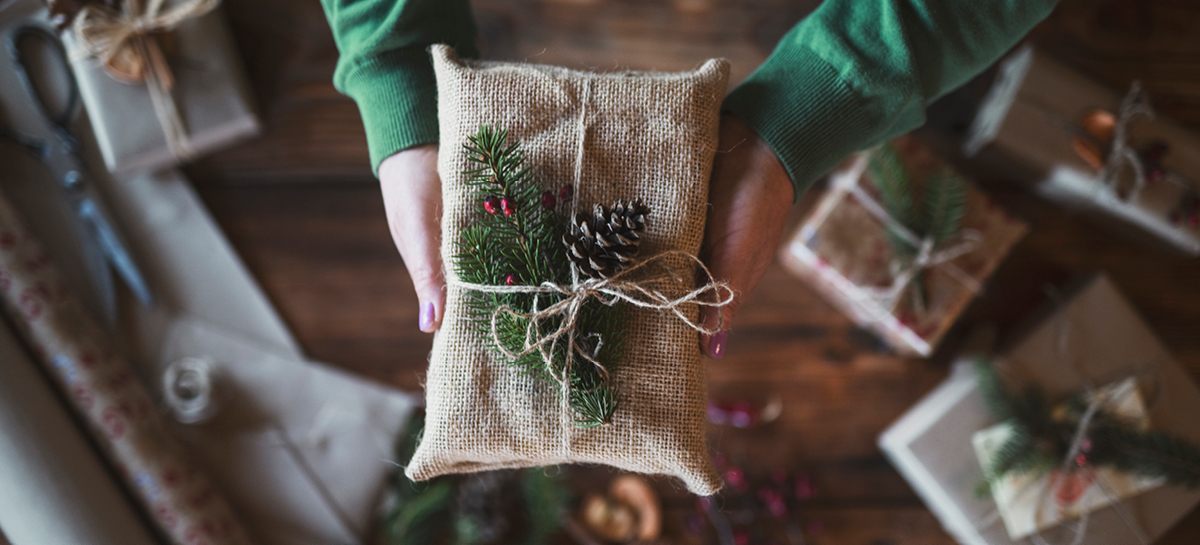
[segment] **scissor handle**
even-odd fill
[[[9,49],[19,76],[28,93],[32,97],[42,116],[54,126],[59,137],[72,148],[78,145],[71,126],[80,102],[79,88],[70,67],[65,49],[61,41],[51,32],[44,27],[32,24],[26,24],[18,27],[12,31],[9,41]],[[30,39],[39,41],[38,46],[48,46],[48,50],[57,57],[55,61],[64,68],[65,78],[69,85],[67,101],[61,111],[55,112],[47,103],[46,91],[37,87],[29,71],[33,64],[28,48]]]

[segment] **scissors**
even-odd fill
[[[61,190],[61,195],[77,221],[77,234],[86,252],[108,263],[89,263],[92,282],[98,293],[110,324],[116,321],[116,304],[112,273],[114,269],[143,306],[153,306],[154,300],[144,276],[132,257],[94,185],[82,153],[81,139],[72,126],[79,109],[79,88],[69,67],[63,45],[50,31],[36,25],[24,25],[15,29],[10,36],[9,49],[15,63],[17,73],[41,115],[52,131],[52,138],[42,141],[8,130],[0,130],[0,137],[11,141],[37,157],[49,171]],[[61,78],[69,84],[68,95],[61,109],[51,107],[47,89],[40,87],[32,77],[30,70],[51,68],[40,64],[65,68]],[[36,63],[48,56],[57,56],[50,62]]]

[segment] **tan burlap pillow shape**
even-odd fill
[[[728,62],[710,59],[695,71],[680,73],[619,72],[595,73],[531,64],[460,60],[450,47],[434,46],[431,50],[437,78],[441,146],[438,166],[443,186],[442,256],[452,256],[459,233],[481,212],[461,174],[469,166],[460,147],[482,124],[506,130],[519,142],[540,183],[550,190],[571,184],[575,189],[574,207],[589,211],[593,204],[640,197],[651,209],[641,248],[642,257],[672,249],[697,254],[705,227],[709,175],[717,144],[719,107],[727,84]],[[567,463],[599,463],[637,472],[678,476],[695,494],[708,495],[719,490],[720,480],[710,464],[705,437],[706,383],[696,332],[671,313],[631,308],[626,350],[614,377],[621,396],[614,423],[585,430],[562,424],[558,385],[534,382],[484,347],[489,341],[464,315],[462,288],[453,285],[453,267],[447,264],[448,288],[446,314],[434,341],[427,381],[426,431],[405,473],[417,482],[443,474]],[[681,256],[674,265],[688,271],[690,262]],[[685,312],[694,322],[698,310],[691,305]],[[684,282],[680,295],[695,287]]]

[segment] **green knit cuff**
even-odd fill
[[[426,46],[422,46],[391,50],[372,57],[349,70],[342,79],[342,91],[356,101],[362,118],[367,138],[372,169],[377,175],[379,164],[386,158],[399,151],[418,145],[438,142],[437,94],[435,76]]]
[[[876,118],[831,65],[806,47],[781,47],[775,51],[767,61],[725,99],[723,109],[732,112],[769,144],[779,158],[794,184],[796,200],[800,198],[813,182],[847,155],[871,144],[876,127],[871,120]]]

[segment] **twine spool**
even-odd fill
[[[215,378],[211,361],[202,358],[188,357],[172,362],[164,372],[162,377],[164,398],[174,418],[183,424],[197,424],[208,420],[216,413],[218,406],[215,394]]]

